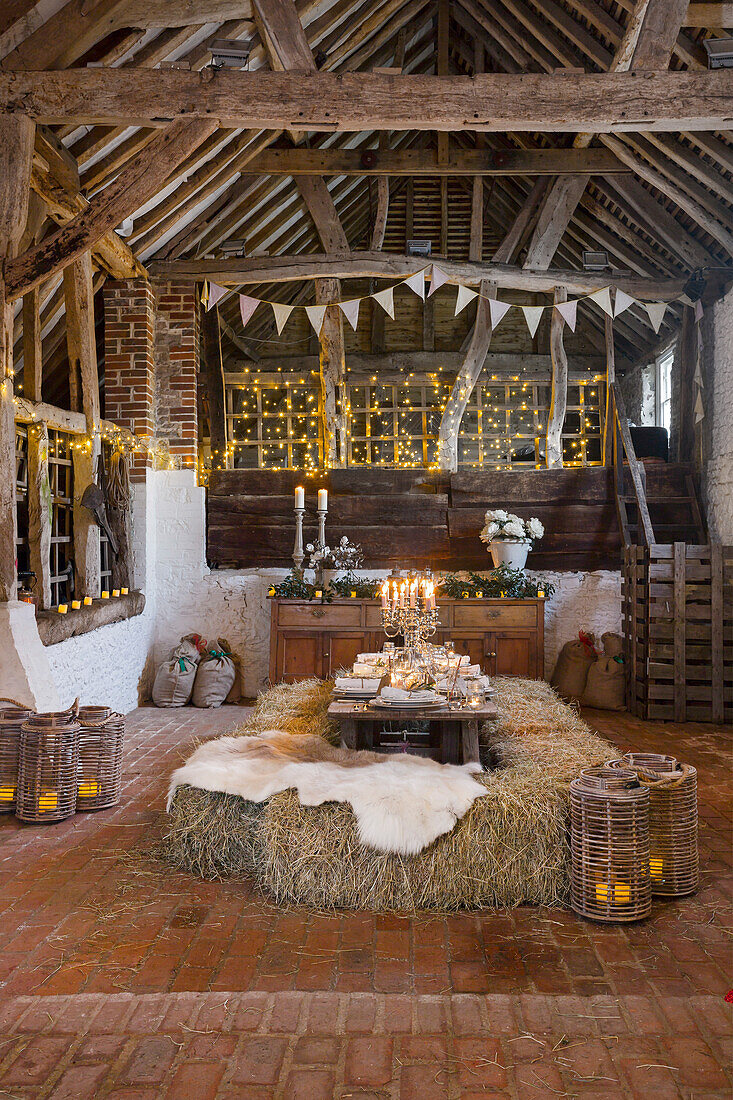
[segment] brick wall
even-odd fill
[[[157,282],[154,286],[156,311],[154,333],[155,377],[155,395],[154,399],[157,434],[169,440],[171,453],[182,467],[195,467],[197,458],[197,379],[199,367],[199,351],[198,294],[194,282]]]
[[[154,322],[154,299],[150,284],[143,280],[117,282],[107,281],[104,290],[105,334],[104,413],[106,418],[140,436],[151,436],[155,435],[153,334]],[[150,459],[145,453],[134,453],[130,461],[131,481],[143,481]]]

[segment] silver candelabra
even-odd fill
[[[385,581],[381,589],[382,605],[381,612],[384,631],[388,638],[403,635],[405,648],[419,651],[436,631],[439,619],[435,598],[435,585],[430,574],[421,575],[410,573],[406,579],[394,579]]]

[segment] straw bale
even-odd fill
[[[416,856],[404,857],[376,852],[359,844],[355,817],[348,804],[334,803],[304,808],[291,789],[257,805],[238,797],[186,787],[177,790],[162,853],[173,865],[210,879],[251,875],[281,904],[291,903],[322,909],[344,908],[398,910],[512,907],[523,903],[566,905],[569,891],[568,783],[582,768],[607,760],[610,746],[590,731],[577,714],[545,682],[503,678],[495,681],[499,719],[481,730],[482,757],[493,769],[476,777],[488,791],[449,832]],[[249,737],[269,728],[279,728],[296,735],[316,733],[332,741],[337,734],[326,715],[332,684],[318,680],[274,687],[261,696],[253,713],[236,734]]]

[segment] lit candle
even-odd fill
[[[322,488],[318,490],[318,511],[327,511],[328,501],[328,492],[326,488]]]
[[[90,606],[93,602],[92,597],[88,596],[85,596],[83,600],[84,605],[86,606]]]
[[[630,886],[622,882],[616,882],[610,885],[603,883],[596,884],[596,901],[609,902],[616,905],[628,904],[630,900]]]
[[[57,609],[59,614],[66,614],[68,609],[67,604],[59,604]]]
[[[268,590],[268,596],[271,597],[275,596],[275,586],[271,584]]]
[[[412,609],[416,607],[417,597],[417,582],[413,581],[410,585],[409,590],[409,605]]]
[[[322,590],[316,590],[315,593],[315,598],[319,599],[322,598]]]
[[[545,594],[544,590],[540,589],[539,589],[537,594],[539,599],[540,598],[544,598]]]
[[[103,590],[101,594],[101,598],[104,599],[109,599],[110,594],[108,590]]]
[[[389,588],[388,583],[386,579],[381,588],[381,605],[384,610],[388,607],[388,596]]]
[[[120,591],[122,595],[126,595],[129,593],[129,589],[126,587],[121,587]]]
[[[117,599],[120,595],[120,590],[118,589],[113,589],[112,592],[112,596]]]
[[[72,610],[76,610],[80,609],[81,605],[81,601],[77,600],[72,600],[71,604]]]
[[[652,858],[650,861],[650,871],[652,878],[662,878],[663,859],[659,858]]]
[[[55,810],[58,805],[58,793],[55,791],[42,791],[39,796],[38,805],[39,810]]]
[[[356,590],[352,590],[350,593],[351,598],[355,598],[357,597],[357,593]]]
[[[483,593],[484,592],[480,591],[476,593],[476,598],[478,599],[482,599],[483,597]]]
[[[304,496],[304,487],[300,486],[295,488],[295,509],[303,509],[305,505]]]

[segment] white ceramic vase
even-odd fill
[[[334,581],[340,576],[340,570],[335,568],[323,568],[323,586],[324,590]]]
[[[524,569],[530,547],[530,543],[524,540],[514,539],[494,539],[489,545],[495,568],[504,563],[513,569]]]

